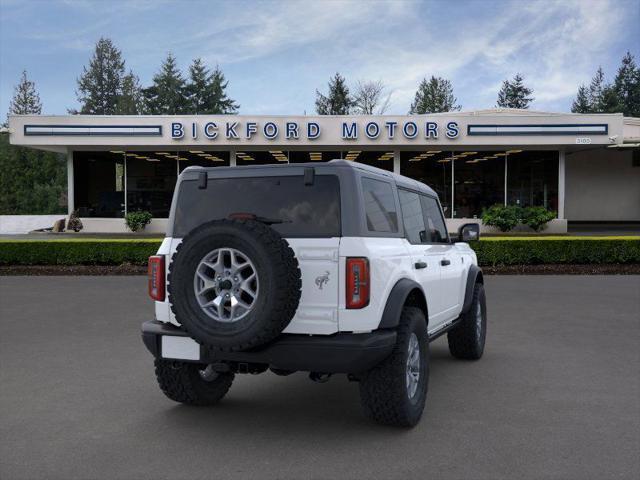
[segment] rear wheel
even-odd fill
[[[486,336],[486,326],[487,322],[486,305],[486,299],[483,285],[479,283],[475,283],[471,306],[468,312],[463,315],[462,320],[458,326],[457,326],[448,333],[448,343],[450,352],[455,358],[470,360],[477,360],[481,358],[483,354]]]
[[[177,402],[192,405],[213,405],[222,399],[228,391],[234,379],[234,373],[219,373],[214,371],[212,366],[192,363],[159,359],[155,359],[155,371],[160,388],[167,397]]]
[[[367,416],[379,423],[396,426],[411,427],[417,424],[421,417],[425,404],[428,386],[429,368],[429,348],[425,315],[421,309],[413,307],[405,307],[402,311],[398,331],[397,342],[391,355],[364,375],[360,381],[361,404]]]

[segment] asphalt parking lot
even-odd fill
[[[151,360],[139,337],[139,325],[153,314],[144,277],[0,277],[0,479],[80,479],[319,478],[425,478],[493,479],[558,478],[567,479],[640,478],[640,276],[506,276],[486,278],[490,327],[484,359],[470,364],[450,358],[443,338],[433,344],[428,406],[420,425],[410,431],[372,425],[360,412],[357,386],[338,376],[326,384],[311,383],[303,373],[282,378],[271,374],[238,377],[227,398],[219,406],[206,409],[176,405],[164,397],[156,386]]]

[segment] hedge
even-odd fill
[[[476,251],[480,265],[500,266],[505,265],[562,264],[603,264],[626,263],[640,263],[640,237],[556,237],[510,237],[506,238],[494,237],[485,238],[471,243],[472,248]]]
[[[487,237],[470,244],[476,252],[480,264],[493,266],[533,264],[589,264],[640,263],[640,237],[555,237]],[[67,239],[65,240],[0,240],[0,265],[119,265],[126,263],[137,265],[146,265],[148,257],[156,253],[162,241],[154,239]]]
[[[70,239],[68,240],[46,240],[0,241],[0,265],[120,265],[126,263],[137,265],[147,265],[148,257],[156,253],[162,241],[138,239],[134,240],[124,239],[105,240],[101,239]]]

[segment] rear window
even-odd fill
[[[182,182],[178,196],[174,224],[174,236],[182,237],[198,226],[210,221],[228,218],[235,214],[249,214],[279,223],[272,223],[271,227],[285,237],[327,237],[340,236],[340,202],[339,181],[336,175],[316,175],[313,185],[305,185],[303,176],[264,177],[209,179],[207,189],[199,189],[197,180]]]

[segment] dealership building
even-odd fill
[[[568,114],[505,109],[404,116],[247,116],[243,115],[147,116],[12,116],[8,119],[11,144],[62,153],[67,156],[69,212],[77,209],[88,232],[119,232],[125,230],[123,218],[126,212],[141,210],[152,212],[154,219],[148,231],[164,231],[177,176],[188,166],[214,167],[313,162],[341,159],[363,163],[420,180],[433,188],[439,194],[450,231],[468,220],[480,218],[483,209],[495,204],[544,206],[558,214],[546,231],[562,233],[572,224],[640,224],[640,119],[624,117],[620,114]]]

